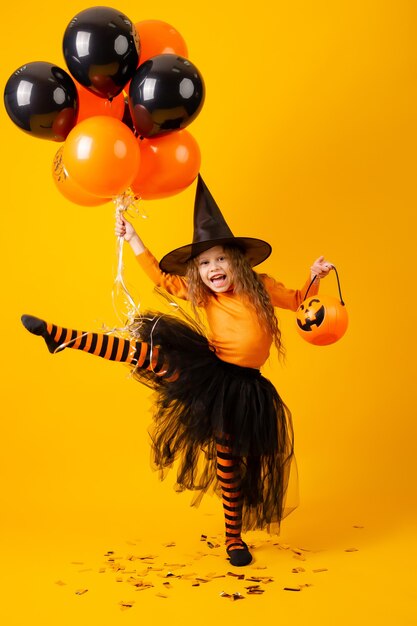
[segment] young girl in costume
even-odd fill
[[[269,528],[279,523],[289,511],[284,504],[294,452],[291,415],[272,383],[261,375],[260,369],[267,359],[273,342],[282,353],[281,336],[274,310],[275,306],[295,311],[301,303],[312,278],[316,277],[309,293],[317,293],[319,280],[328,274],[332,266],[322,256],[313,263],[309,277],[302,290],[292,290],[268,276],[254,272],[251,268],[266,259],[272,251],[270,245],[258,239],[234,237],[203,180],[199,175],[194,208],[194,235],[192,243],[170,252],[159,263],[146,248],[131,224],[121,216],[116,221],[116,234],[129,243],[140,265],[157,286],[205,311],[210,332],[207,339],[196,324],[161,313],[145,312],[129,324],[129,338],[63,328],[28,315],[22,317],[23,324],[33,334],[43,336],[51,353],[71,348],[130,365],[136,378],[155,389],[157,396],[153,426],[150,432],[155,463],[162,473],[177,461],[177,488],[196,490],[195,504],[211,486],[221,493],[226,527],[226,550],[232,565],[243,566],[251,562],[252,556],[241,536],[242,530]]]

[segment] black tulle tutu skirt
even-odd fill
[[[296,482],[291,415],[273,385],[256,369],[240,367],[220,360],[199,328],[190,321],[185,322],[173,316],[150,312],[142,314],[130,328],[131,336],[159,347],[170,372],[163,378],[138,368],[133,371],[134,377],[154,389],[156,393],[154,419],[150,431],[154,464],[164,478],[167,470],[175,465],[177,470],[176,487],[179,491],[187,489],[195,491],[194,504],[198,504],[207,491],[221,492],[216,477],[216,438],[230,447],[240,466],[243,501],[243,529],[267,528],[277,531],[280,522],[296,505],[296,500],[288,501],[289,480],[292,473],[292,493]],[[178,374],[174,381],[166,381],[174,371]]]

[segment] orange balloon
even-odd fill
[[[65,198],[76,204],[84,206],[98,206],[106,203],[111,200],[100,197],[95,196],[83,190],[69,175],[65,167],[63,160],[63,152],[64,146],[61,146],[54,157],[52,168],[53,179],[58,190]]]
[[[103,115],[110,116],[120,120],[123,118],[125,106],[124,96],[122,92],[111,100],[96,95],[75,81],[78,94],[79,107],[77,123],[78,123],[92,116]]]
[[[141,155],[141,163],[137,174],[131,184],[131,190],[142,199],[156,199],[174,195],[182,191],[191,184],[198,174],[201,163],[201,153],[197,142],[187,130],[179,130],[165,135],[139,140]]]
[[[139,35],[140,43],[140,50],[139,65],[152,57],[161,54],[175,54],[186,58],[188,54],[187,46],[182,36],[174,27],[167,23],[159,20],[146,20],[134,24]]]
[[[310,343],[321,346],[331,344],[337,341],[345,334],[348,324],[348,316],[345,305],[336,298],[324,295],[313,295],[304,300],[297,310],[296,315],[296,325],[298,332],[303,339]]]
[[[119,120],[106,116],[96,116],[86,119],[75,126],[69,134],[63,147],[63,159],[69,175],[86,191],[94,195],[107,198],[116,196],[127,190],[137,173],[140,161],[140,152],[137,140],[131,130]]]

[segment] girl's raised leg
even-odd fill
[[[26,329],[33,334],[43,337],[50,352],[55,353],[67,348],[79,350],[110,360],[129,364],[133,366],[149,370],[159,377],[167,374],[171,377],[164,379],[169,380],[176,376],[168,372],[168,367],[163,358],[158,345],[151,348],[149,343],[120,338],[113,335],[82,331],[60,327],[33,316],[23,315],[21,319]]]

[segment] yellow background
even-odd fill
[[[189,508],[190,494],[174,494],[171,477],[162,484],[150,469],[147,435],[152,400],[148,391],[129,379],[126,368],[71,351],[53,356],[21,327],[20,314],[31,313],[61,324],[94,330],[117,323],[110,296],[117,266],[112,203],[93,209],[70,204],[55,190],[50,167],[59,145],[29,136],[15,126],[1,106],[2,375],[1,380],[2,602],[3,624],[100,624],[137,623],[148,615],[158,624],[220,623],[263,621],[322,624],[415,624],[416,421],[416,282],[416,146],[417,140],[416,3],[412,0],[319,2],[270,0],[246,6],[236,0],[174,3],[162,0],[153,6],[129,1],[111,4],[134,20],[159,19],[174,25],[187,42],[190,57],[204,77],[207,93],[204,109],[189,128],[202,149],[202,173],[235,234],[265,238],[273,244],[273,256],[260,268],[293,287],[301,286],[312,261],[323,253],[337,266],[350,318],[349,330],[339,343],[321,349],[303,342],[296,333],[293,313],[279,312],[288,358],[282,367],[274,354],[265,370],[291,408],[294,416],[302,505],[284,523],[279,541],[291,547],[281,551],[265,533],[252,534],[257,562],[245,572],[273,575],[263,594],[236,603],[219,596],[220,591],[245,593],[244,582],[228,577],[196,587],[176,578],[168,591],[155,573],[154,588],[138,593],[111,573],[97,574],[105,552],[155,554],[157,563],[183,563],[198,576],[230,571],[221,547],[195,561],[202,533],[222,538],[223,520],[219,501],[210,498],[197,510]],[[43,60],[65,67],[61,49],[64,29],[75,14],[91,5],[81,2],[37,3],[22,0],[2,8],[1,85],[25,62]],[[157,257],[191,239],[194,186],[177,196],[142,204],[149,218],[136,220],[136,226]],[[152,289],[126,248],[125,275],[143,305],[157,305]],[[322,285],[322,292],[337,296],[336,278],[332,274]],[[303,583],[313,584],[299,593],[284,592],[283,587]],[[306,561],[294,560],[293,547],[308,549]],[[135,606],[121,612],[118,602],[135,599]],[[307,569],[302,578],[290,570],[299,565]],[[90,591],[79,597],[74,590],[87,587]]]

